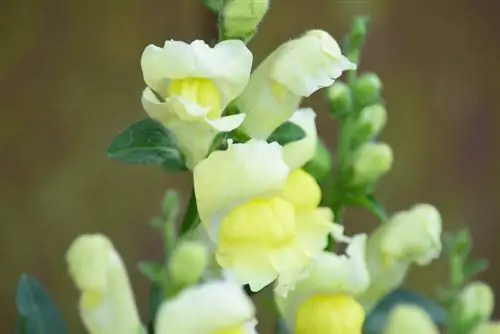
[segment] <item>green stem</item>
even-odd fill
[[[197,208],[196,197],[194,188],[193,187],[183,220],[180,226],[179,232],[179,236],[182,236],[195,227],[199,221],[198,216],[198,212]]]

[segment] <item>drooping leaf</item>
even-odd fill
[[[272,142],[278,142],[281,146],[304,138],[306,135],[305,131],[299,126],[290,122],[286,122],[281,125],[268,137],[267,142],[271,143]]]
[[[403,304],[408,304],[417,306],[426,311],[434,322],[438,325],[443,325],[446,321],[447,311],[436,302],[421,294],[416,292],[402,289],[397,289],[386,296],[376,305],[368,315],[365,324],[363,333],[368,334],[375,334],[382,333],[387,323],[390,312],[397,306]]]
[[[59,309],[40,283],[33,277],[23,273],[17,285],[15,300],[19,316],[16,330],[16,334],[64,334],[68,333],[66,324]]]
[[[351,196],[347,196],[344,201],[346,204],[361,207],[366,209],[378,218],[381,222],[385,222],[387,219],[387,215],[383,206],[371,193],[367,195]]]
[[[174,136],[169,130],[150,118],[147,118],[132,125],[116,137],[108,148],[107,153],[108,157],[129,164],[148,164],[157,165],[168,171],[173,172],[184,171],[186,168],[182,155],[176,143]]]

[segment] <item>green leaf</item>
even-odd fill
[[[221,11],[224,5],[225,0],[203,0],[203,2],[207,8],[208,6],[208,8],[216,13],[217,13]]]
[[[478,259],[480,260],[470,260],[466,261],[463,267],[463,274],[466,279],[469,279],[484,271],[488,268],[488,261],[487,261],[483,259]]]
[[[68,333],[67,327],[60,311],[49,295],[38,281],[33,277],[23,273],[17,285],[15,300],[19,316],[16,330],[16,334],[63,334]]]
[[[268,137],[267,142],[269,143],[273,142],[277,142],[282,146],[289,143],[303,139],[306,135],[305,131],[299,126],[290,122],[286,122],[281,125]]]
[[[138,269],[145,277],[154,282],[157,282],[161,280],[164,275],[164,269],[162,265],[158,263],[151,262],[145,261],[140,261],[138,264]]]
[[[383,206],[371,193],[367,195],[355,196],[348,196],[344,199],[344,203],[348,205],[357,206],[361,207],[366,209],[379,219],[382,223],[387,221],[387,215]]]
[[[418,306],[427,312],[431,318],[437,325],[441,325],[445,324],[447,316],[446,310],[434,301],[419,293],[402,289],[397,289],[385,296],[373,309],[368,315],[365,324],[363,333],[368,334],[382,333],[386,325],[390,312],[397,306],[401,304],[409,304]]]
[[[150,287],[149,302],[149,316],[148,329],[148,333],[154,333],[154,326],[158,309],[164,299],[164,291],[161,285],[157,283],[151,283]]]
[[[148,164],[157,165],[168,171],[173,172],[184,171],[186,168],[182,155],[176,143],[174,136],[169,130],[150,118],[147,118],[132,125],[117,136],[107,150],[107,155],[111,158],[127,164]]]

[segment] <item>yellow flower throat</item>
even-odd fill
[[[188,78],[186,79],[176,79],[171,81],[167,91],[167,96],[176,96],[209,109],[207,114],[207,118],[212,119],[216,119],[220,118],[222,111],[221,105],[222,101],[221,93],[214,83],[211,80],[203,78]]]

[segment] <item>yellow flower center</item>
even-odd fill
[[[320,294],[309,299],[300,306],[296,316],[295,334],[361,334],[363,325],[365,318],[365,312],[363,308],[355,299],[348,295],[344,294]]]
[[[168,88],[167,95],[180,97],[206,108],[210,108],[206,118],[213,119],[219,119],[222,113],[221,102],[221,96],[220,92],[216,86],[211,80],[203,78],[189,78],[185,79],[178,79],[172,80]]]
[[[214,334],[247,334],[248,332],[248,331],[245,327],[241,325],[239,325],[225,329],[216,331]]]
[[[295,209],[312,210],[318,207],[321,199],[321,189],[316,180],[308,173],[301,169],[296,169],[290,173],[285,186],[280,195],[284,199],[296,207]]]
[[[295,235],[295,222],[294,209],[292,205],[281,198],[276,197],[268,199],[255,199],[232,210],[222,221],[219,231],[219,246],[222,250],[226,247],[249,245],[276,248],[283,246],[292,241]]]
[[[86,291],[82,293],[80,303],[81,308],[85,310],[90,310],[96,308],[101,303],[103,298],[103,294],[101,292],[97,291]]]

